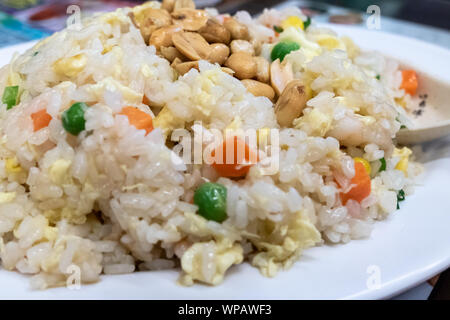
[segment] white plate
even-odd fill
[[[414,194],[401,203],[401,209],[384,221],[377,223],[370,239],[354,241],[345,245],[324,246],[308,249],[289,271],[281,271],[276,278],[270,279],[261,276],[258,271],[247,264],[240,265],[231,269],[222,285],[215,287],[197,285],[187,288],[176,285],[177,271],[145,272],[114,276],[102,276],[100,283],[83,286],[78,290],[69,290],[65,288],[52,289],[44,291],[30,291],[27,277],[17,273],[0,270],[0,299],[25,298],[34,299],[240,299],[371,299],[391,297],[424,281],[450,266],[450,194],[448,184],[450,180],[450,138],[426,145],[425,162],[426,172]],[[347,27],[338,27],[338,31],[351,37],[364,48],[380,50],[384,48],[385,53],[437,77],[448,77],[450,54],[447,50],[419,41],[393,35]],[[25,50],[30,44],[0,49],[0,65],[7,63],[13,52]],[[379,279],[379,286],[374,285]]]

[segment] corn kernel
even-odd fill
[[[290,16],[282,22],[282,25],[281,25],[283,29],[286,29],[290,27],[297,27],[303,30],[304,30],[304,24],[303,22],[299,17],[295,16]]]
[[[409,163],[408,157],[403,157],[397,164],[395,168],[396,169],[402,171],[406,176],[407,172],[408,166],[408,161]]]
[[[369,175],[371,174],[371,167],[370,163],[366,160],[362,158],[358,157],[355,157],[353,160],[360,163],[364,166],[366,170]]]

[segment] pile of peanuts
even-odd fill
[[[261,56],[257,56],[259,44],[251,42],[248,27],[228,15],[221,21],[210,16],[206,11],[196,9],[193,0],[163,0],[160,9],[145,7],[131,15],[134,24],[139,28],[146,43],[155,47],[158,54],[168,60],[179,75],[183,75],[193,68],[198,69],[198,61],[203,60],[219,64],[223,71],[239,79],[251,94],[258,96],[264,96],[274,102],[278,123],[283,126],[290,126],[295,118],[299,117],[306,105],[306,96],[303,85],[297,80],[293,79],[292,71],[287,70],[278,60],[271,63]]]

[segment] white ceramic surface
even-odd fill
[[[444,139],[425,146],[423,158],[426,170],[414,194],[401,203],[401,209],[384,221],[377,223],[370,239],[354,241],[345,245],[323,246],[307,250],[298,262],[289,270],[280,272],[276,278],[270,279],[262,277],[257,270],[246,264],[231,268],[223,284],[216,287],[197,285],[187,288],[176,285],[177,271],[144,272],[117,276],[102,276],[100,283],[83,286],[78,290],[60,288],[43,291],[30,291],[27,277],[17,273],[0,270],[0,299],[25,298],[30,299],[253,299],[366,299],[387,298],[400,293],[426,280],[450,266],[450,193],[448,184],[450,180],[450,139]],[[447,61],[441,60],[439,48],[432,46],[425,46],[420,42],[390,35],[364,31],[346,27],[339,27],[339,32],[349,35],[365,48],[384,49],[386,53],[436,77],[449,77]],[[0,65],[7,63],[13,52],[27,48],[30,43],[0,50]]]

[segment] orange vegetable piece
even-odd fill
[[[257,154],[249,147],[247,143],[238,137],[234,136],[223,141],[211,154],[212,157],[216,157],[217,152],[217,159],[213,162],[212,167],[223,177],[237,178],[245,176],[248,172],[251,166],[255,164],[258,160]]]
[[[52,117],[47,113],[46,109],[42,109],[42,110],[36,112],[30,115],[33,121],[34,128],[34,132],[38,131],[39,130],[48,126],[50,121],[52,120]]]
[[[418,87],[418,80],[416,72],[413,70],[403,70],[402,73],[402,82],[400,88],[405,90],[405,92],[411,95],[415,94]]]
[[[352,178],[351,183],[352,186],[350,190],[345,193],[341,193],[340,196],[343,204],[346,205],[347,201],[351,199],[356,201],[360,203],[364,199],[370,195],[371,191],[371,180],[369,175],[364,165],[360,162],[354,162],[355,172],[355,176]]]
[[[129,107],[124,107],[120,113],[120,114],[125,115],[127,116],[130,124],[134,126],[139,130],[145,129],[146,133],[146,134],[150,133],[153,129],[152,117],[148,114],[142,111],[137,108],[128,106]]]

